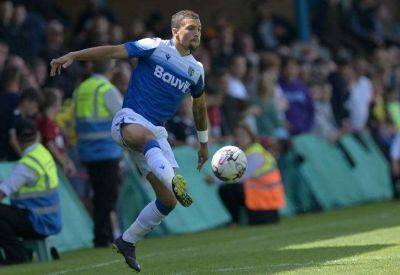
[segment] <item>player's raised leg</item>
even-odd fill
[[[180,175],[175,175],[173,168],[170,163],[165,157],[153,132],[141,125],[135,123],[133,124],[125,124],[121,126],[121,134],[126,145],[134,150],[143,152],[143,153],[146,158],[147,163],[150,168],[152,173],[173,193],[178,201],[185,207],[187,207],[191,205],[193,201],[187,191],[185,179]]]

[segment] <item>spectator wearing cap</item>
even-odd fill
[[[22,152],[22,157],[11,173],[9,177],[0,183],[0,201],[9,196],[11,200],[11,205],[0,204],[0,247],[4,252],[4,258],[0,257],[0,264],[8,264],[21,263],[28,260],[28,255],[22,244],[20,238],[29,239],[40,239],[60,232],[62,226],[60,206],[60,201],[58,189],[58,179],[56,165],[51,155],[44,146],[38,142],[38,135],[34,121],[27,119],[21,118],[16,121],[15,129],[17,140]]]
[[[13,116],[10,119],[10,127],[7,132],[9,136],[9,140],[8,142],[9,146],[7,149],[6,160],[17,160],[21,155],[21,148],[19,148],[15,133],[15,123],[18,118],[29,118],[35,120],[37,116],[39,110],[40,100],[40,95],[36,90],[32,89],[27,89],[22,92],[18,106],[13,112]]]
[[[10,152],[9,139],[9,131],[12,127],[12,123],[14,119],[13,111],[17,107],[20,98],[21,78],[22,76],[19,70],[15,69],[8,68],[3,72],[1,82],[0,105],[0,160],[6,160]]]

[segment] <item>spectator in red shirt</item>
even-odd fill
[[[66,148],[65,143],[64,137],[61,133],[59,128],[55,122],[55,118],[58,112],[60,111],[62,102],[62,98],[60,90],[52,88],[50,89],[44,89],[44,98],[42,108],[42,112],[41,116],[37,119],[37,125],[40,132],[42,138],[42,142],[51,153],[57,163],[61,165],[64,171],[67,176],[71,176],[76,173],[76,169],[74,164],[67,154],[65,148]]]

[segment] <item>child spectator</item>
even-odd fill
[[[44,92],[44,101],[42,105],[42,112],[41,116],[37,120],[38,128],[42,137],[42,142],[52,155],[57,163],[60,164],[64,171],[67,176],[72,176],[76,171],[75,165],[72,161],[68,156],[66,152],[64,137],[62,135],[59,128],[55,122],[55,118],[57,114],[60,110],[62,101],[61,91],[57,89],[51,88],[53,89],[46,89]]]

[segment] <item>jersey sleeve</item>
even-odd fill
[[[201,72],[199,78],[197,82],[193,87],[191,91],[191,94],[193,98],[197,98],[199,97],[203,94],[204,90],[205,83],[204,78],[204,69],[202,65],[201,66]]]
[[[140,40],[128,42],[127,41],[124,45],[128,53],[128,57],[146,58],[150,56],[154,51],[160,43],[161,39],[157,38],[145,38]]]

